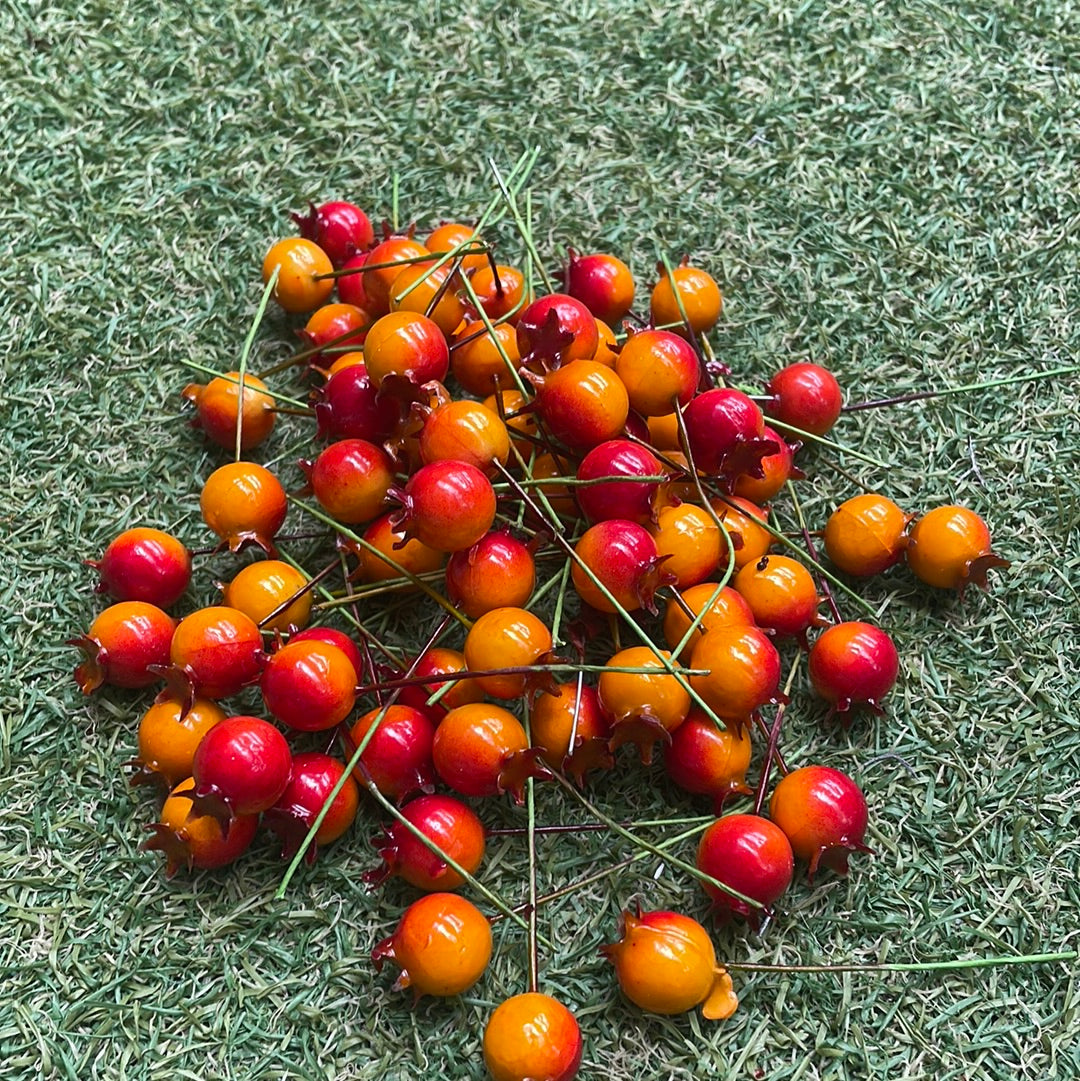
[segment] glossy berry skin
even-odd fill
[[[782,436],[766,424],[763,429],[762,437],[766,440],[772,441],[778,448],[775,453],[765,455],[760,460],[761,478],[745,472],[735,478],[733,493],[737,496],[743,497],[756,504],[763,504],[774,498],[783,488],[789,479],[802,477],[803,474],[795,469],[793,452]]]
[[[617,438],[623,431],[629,411],[629,401],[625,387],[615,372],[601,364],[585,359],[572,361],[545,375],[527,374],[536,389],[536,410],[545,426],[555,438],[574,450],[587,450],[607,440]]]
[[[291,627],[299,628],[305,626],[310,618],[312,599],[310,590],[300,593],[308,583],[307,577],[290,564],[277,560],[262,560],[243,567],[226,586],[222,599],[223,605],[241,611],[265,630],[286,632]],[[294,597],[286,608],[271,618],[272,614]]]
[[[464,652],[467,668],[474,673],[509,668],[529,667],[553,649],[550,629],[531,612],[516,606],[492,610],[478,618],[466,637]],[[516,699],[524,694],[531,681],[526,673],[477,676],[476,682],[485,694],[498,699]]]
[[[448,402],[432,411],[426,419],[419,437],[420,455],[425,463],[448,460],[465,462],[489,474],[495,472],[495,462],[505,463],[509,455],[509,437],[504,423],[498,415],[480,403],[468,400]]]
[[[620,987],[632,1002],[646,1012],[664,1015],[680,1014],[701,1005],[703,1014],[708,1020],[719,1020],[731,1016],[738,1004],[729,974],[717,965],[714,944],[701,924],[689,917],[670,911],[632,912],[624,911],[621,916],[618,942],[601,948],[600,953],[613,963]]]
[[[262,637],[257,624],[242,612],[225,606],[212,606],[195,611],[180,621],[172,637],[170,657],[173,666],[182,673],[190,684],[192,694],[213,699],[227,698],[258,678],[262,660]]]
[[[592,359],[596,362],[600,363],[614,370],[620,346],[617,337],[611,327],[604,321],[597,319],[598,343],[596,351]]]
[[[832,428],[841,413],[843,402],[841,389],[835,377],[827,369],[812,363],[796,363],[786,367],[772,377],[766,386],[766,393],[772,398],[764,408],[768,416],[784,424],[822,437]]]
[[[787,890],[793,877],[794,863],[792,848],[783,830],[773,822],[756,815],[734,814],[719,818],[701,837],[696,859],[698,869],[760,904],[760,909],[708,883],[703,883],[719,914],[735,913],[743,916],[756,927],[760,918],[768,915],[774,902]]]
[[[344,303],[333,303],[322,306],[311,315],[303,330],[297,332],[307,348],[320,349],[324,346],[362,348],[370,318],[364,310],[353,305]],[[317,351],[309,358],[309,364],[319,369],[333,361],[334,354],[327,356]]]
[[[483,1038],[484,1062],[494,1081],[571,1081],[576,1076],[582,1057],[583,1045],[579,1027],[572,1013],[556,1000],[544,994],[530,992],[507,999],[497,1007],[486,1025]]]
[[[569,261],[565,276],[565,289],[568,294],[585,305],[595,318],[613,326],[629,312],[634,300],[635,284],[630,268],[620,259],[606,252],[580,256],[571,249]]]
[[[318,428],[318,437],[332,440],[361,439],[380,445],[393,434],[398,424],[399,412],[394,400],[379,397],[363,362],[351,364],[331,375],[314,406]]]
[[[256,545],[274,555],[273,539],[283,524],[287,511],[287,499],[283,486],[269,469],[255,463],[240,461],[221,466],[207,478],[200,495],[200,509],[205,523],[222,541],[223,545],[236,552],[251,544]]]
[[[691,686],[710,708],[725,721],[739,725],[762,706],[777,697],[780,679],[780,656],[766,634],[755,626],[728,626],[711,628],[694,646],[691,655],[691,668],[708,670],[709,676],[690,676]]]
[[[841,571],[856,576],[867,576],[879,573],[901,560],[908,542],[905,532],[909,518],[895,503],[883,496],[870,493],[851,498],[840,505],[829,517],[824,532],[825,550],[830,559]]]
[[[817,693],[833,706],[831,712],[845,713],[860,706],[866,706],[880,715],[882,700],[895,683],[899,669],[898,653],[889,635],[875,626],[862,622],[842,622],[825,630],[814,643],[809,652],[808,663],[810,679]]]
[[[376,317],[385,315],[390,309],[390,292],[395,279],[407,265],[431,265],[422,259],[429,253],[425,246],[409,237],[398,235],[390,237],[374,246],[368,253],[362,278],[366,310]]]
[[[729,626],[756,626],[753,614],[744,598],[730,586],[724,586],[714,598],[719,583],[705,582],[680,592],[682,599],[695,618],[704,608],[706,613],[698,624],[698,629],[688,642],[684,651],[687,659],[692,652],[694,646],[711,628]],[[675,650],[690,628],[691,620],[678,602],[673,599],[666,602],[663,629],[665,639],[670,649]]]
[[[496,514],[496,497],[490,482],[480,470],[466,462],[450,461],[437,461],[424,466],[412,475],[400,496],[404,509],[394,519],[397,526],[429,547],[441,552],[451,553],[467,549],[476,543],[491,529]]]
[[[518,350],[523,359],[568,363],[573,360],[589,360],[595,354],[598,343],[598,333],[595,317],[583,303],[566,294],[554,293],[535,300],[522,311],[516,325]]]
[[[868,822],[868,809],[862,792],[852,779],[840,771],[824,766],[812,765],[791,771],[777,784],[771,800],[769,812],[773,821],[786,835],[796,856],[808,863],[811,880],[821,864],[842,874],[847,874],[849,852],[854,851],[870,851],[863,843]]]
[[[412,538],[407,538],[404,532],[396,529],[393,524],[395,513],[389,512],[375,519],[364,531],[363,538],[371,548],[355,545],[348,546],[359,561],[357,573],[364,582],[399,581],[397,588],[402,591],[415,591],[417,587],[402,577],[403,569],[418,575],[442,569],[446,555]]]
[[[315,242],[329,257],[335,268],[339,268],[358,252],[364,252],[371,248],[374,242],[374,231],[368,216],[360,207],[346,201],[329,201],[316,208],[312,203],[308,215],[293,213],[291,216],[299,228],[302,236]]]
[[[484,829],[475,813],[458,799],[442,795],[425,795],[413,800],[400,810],[404,818],[442,851],[470,874],[474,873],[482,862],[485,846]],[[364,876],[367,881],[376,884],[396,873],[412,885],[426,892],[457,890],[465,882],[464,878],[400,822],[394,822],[374,843],[384,863]]]
[[[606,482],[577,487],[576,492],[579,506],[591,523],[612,519],[624,519],[644,524],[651,518],[654,501],[660,481],[641,482],[632,480],[622,481],[615,479]],[[648,449],[628,440],[610,440],[595,447],[586,454],[577,471],[578,481],[596,481],[606,477],[657,477],[664,473],[659,461]]]
[[[664,572],[674,577],[674,585],[680,589],[690,588],[702,582],[716,571],[720,559],[721,543],[720,534],[711,515],[689,502],[663,507],[656,513],[656,522],[648,527],[655,541],[658,557],[662,559]]]
[[[493,323],[505,319],[511,325],[516,325],[522,310],[531,298],[526,298],[526,282],[522,272],[514,267],[497,264],[494,273],[487,264],[476,270],[469,279],[471,288],[482,308]]]
[[[750,763],[752,748],[748,726],[741,726],[739,730],[719,726],[699,709],[694,708],[672,735],[671,743],[665,750],[664,759],[668,774],[680,787],[689,792],[712,797],[718,811],[731,794],[750,794],[746,784],[746,772]]]
[[[125,531],[110,542],[100,561],[87,561],[100,573],[100,580],[94,591],[109,594],[118,601],[140,601],[166,609],[183,595],[191,579],[191,557],[185,546],[171,534],[152,528],[134,528]]]
[[[139,770],[130,780],[133,785],[155,780],[164,780],[170,788],[191,776],[195,751],[206,732],[226,717],[226,712],[209,699],[196,699],[185,711],[183,702],[170,698],[151,706],[141,718],[138,730],[138,759]]]
[[[199,811],[199,800],[210,800],[226,807],[230,816],[262,813],[274,805],[283,793],[291,775],[292,757],[288,744],[280,732],[266,720],[246,715],[237,715],[225,719],[210,729],[199,744],[193,763],[195,810]]]
[[[494,327],[494,333],[489,333],[482,322],[469,322],[459,332],[451,349],[451,372],[465,391],[478,396],[486,396],[494,393],[498,387],[509,387],[514,380],[506,361],[515,371],[519,368],[521,359],[514,327],[507,322]]]
[[[323,626],[318,626],[305,629],[289,635],[289,645],[305,641],[316,641],[335,646],[346,656],[353,668],[355,678],[354,683],[358,684],[365,667],[362,655],[355,642],[346,634],[334,628]]]
[[[537,764],[538,752],[531,750],[524,727],[508,710],[488,703],[475,703],[453,709],[441,720],[435,734],[432,750],[436,770],[442,781],[456,792],[473,797],[494,796],[509,792],[518,804],[524,803],[524,786],[527,778],[535,776],[551,777],[549,773]]]
[[[194,780],[187,778],[176,786],[162,807],[159,822],[146,827],[153,835],[142,844],[142,850],[161,851],[166,855],[166,877],[171,878],[181,868],[214,869],[234,863],[249,847],[256,834],[258,815],[239,815],[231,819],[226,826],[211,814],[200,815],[192,813],[192,800],[189,794],[194,786]]]
[[[371,327],[364,342],[364,354],[365,364],[374,385],[378,388],[389,375],[400,376],[417,385],[444,380],[449,369],[449,351],[446,339],[438,325],[422,314],[408,311],[395,311],[378,319]]]
[[[370,314],[373,306],[366,293],[363,286],[364,276],[362,270],[368,260],[369,252],[363,252],[355,255],[346,260],[340,269],[352,272],[336,278],[336,284],[339,298],[342,303],[350,304]]]
[[[538,454],[532,459],[531,475],[535,484],[534,493],[543,493],[546,503],[554,514],[562,518],[577,519],[581,514],[578,502],[568,486],[553,478],[563,478],[573,473],[573,465],[570,460],[562,455]],[[543,506],[538,495],[534,494],[534,498],[539,505]]]
[[[235,449],[238,412],[240,408],[240,372],[234,371],[215,378],[205,385],[191,383],[182,390],[182,398],[194,403],[197,412],[191,424],[201,429],[212,442],[231,451]],[[264,382],[253,375],[245,374],[243,382],[243,412],[240,447],[242,451],[250,450],[268,438],[276,423],[275,403]]]
[[[820,602],[813,577],[803,565],[792,558],[780,555],[766,555],[755,563],[744,566],[733,579],[733,586],[747,602],[758,625],[780,636],[791,636],[806,644],[806,633],[809,627],[820,624],[817,609]]]
[[[584,568],[592,572],[621,607],[629,612],[642,608],[655,611],[653,598],[656,588],[667,581],[660,564],[654,539],[642,526],[628,520],[612,519],[591,526],[576,544],[575,551],[577,557],[571,569],[572,584],[584,601],[600,611],[612,613],[618,610],[592,579]]]
[[[535,562],[527,545],[504,530],[496,530],[486,534],[470,548],[452,554],[446,566],[446,596],[470,618],[474,619],[497,608],[523,607],[532,595],[535,584]]]
[[[352,727],[349,734],[350,752],[365,744],[360,760],[363,769],[357,769],[357,778],[366,784],[365,772],[381,793],[389,799],[399,803],[406,797],[418,791],[430,792],[434,786],[435,774],[432,753],[435,725],[427,711],[407,705],[393,704],[386,708],[378,707],[363,714]]]
[[[621,348],[615,363],[615,371],[626,386],[631,409],[645,417],[665,416],[674,413],[676,402],[684,407],[688,405],[696,393],[701,376],[700,366],[696,352],[685,339],[669,331],[643,330],[631,334]]]
[[[764,419],[760,409],[748,396],[733,388],[716,388],[697,395],[683,411],[686,432],[695,466],[703,473],[734,478],[743,472],[756,476],[761,474],[761,458],[778,450],[774,442],[764,439]]]
[[[278,277],[273,292],[274,298],[285,312],[304,313],[312,311],[326,302],[335,287],[333,279],[319,277],[333,272],[333,265],[325,252],[312,241],[298,237],[290,237],[277,241],[268,252],[262,265],[262,278],[264,285],[269,283],[274,270],[278,270]]]
[[[331,444],[323,450],[313,464],[300,463],[307,473],[316,500],[334,519],[352,525],[370,522],[384,509],[388,493],[394,481],[393,464],[383,449],[363,439],[345,439]]]
[[[402,969],[393,986],[394,990],[413,989],[415,1001],[425,994],[442,997],[460,994],[474,985],[483,974],[491,957],[492,939],[489,921],[471,902],[453,893],[433,893],[419,899],[406,910],[393,934],[378,944],[371,953],[378,971],[387,959]]]
[[[651,763],[653,746],[658,741],[667,741],[683,722],[690,708],[690,695],[677,677],[667,672],[663,661],[671,661],[670,655],[665,651],[654,652],[651,647],[641,646],[621,650],[609,659],[606,670],[599,676],[598,691],[601,707],[612,723],[612,747],[634,742],[645,765]],[[638,672],[614,671],[618,668],[642,668],[656,671]]]
[[[967,585],[972,582],[983,589],[987,588],[986,573],[992,567],[1008,567],[1009,563],[992,552],[989,530],[984,520],[974,512],[959,506],[944,506],[933,509],[917,520],[910,531],[906,554],[908,564],[917,577],[927,584],[943,589],[955,589],[962,595]]]
[[[683,315],[675,295],[676,289],[690,327],[695,335],[705,333],[715,325],[722,313],[722,294],[714,279],[705,270],[687,265],[672,268],[670,276],[663,267],[658,268],[661,276],[652,291],[650,299],[650,312],[653,324],[658,325],[683,323]]]
[[[389,294],[391,311],[408,311],[425,315],[435,323],[447,339],[454,333],[465,317],[466,307],[453,287],[457,276],[452,276],[450,267],[445,265],[433,271],[430,267],[423,264],[414,264],[402,269],[393,280]]]
[[[458,222],[444,222],[434,229],[424,241],[426,247],[433,253],[447,253],[463,245],[473,245],[481,243],[482,238],[476,235],[476,230],[474,226]],[[455,256],[454,263],[460,257],[460,270],[465,273],[470,273],[482,267],[488,266],[487,256],[482,253]]]
[[[483,701],[484,691],[475,680],[469,678],[448,680],[441,680],[436,677],[467,671],[464,653],[443,647],[431,647],[411,666],[414,678],[424,677],[425,682],[402,689],[398,701],[424,711],[438,721],[451,709],[474,702]],[[449,686],[436,703],[428,704],[427,699],[445,686]]]
[[[345,772],[345,766],[335,758],[319,752],[296,754],[292,761],[290,780],[280,798],[265,814],[266,823],[282,840],[282,857],[288,859],[294,855],[329,799],[332,791]],[[318,846],[328,844],[341,837],[353,825],[359,805],[359,792],[355,781],[349,776],[331,804],[317,831],[305,858],[309,864],[315,862]]]
[[[530,730],[533,746],[539,749],[541,758],[549,765],[574,776],[581,785],[589,769],[609,769],[614,763],[609,750],[610,722],[603,711],[596,688],[575,681],[560,684],[537,697],[530,718]]]
[[[347,717],[355,704],[355,671],[349,658],[338,647],[319,641],[291,641],[273,653],[266,663],[259,683],[265,706],[272,715],[291,729],[310,732],[324,731],[333,728]]]
[[[709,501],[720,519],[728,540],[734,547],[734,568],[741,568],[749,563],[756,562],[768,551],[773,542],[773,537],[765,525],[768,518],[767,512],[747,499],[737,496],[733,496],[726,499],[714,499]],[[720,566],[726,568],[729,554],[726,544],[722,546]]]
[[[86,634],[67,642],[83,650],[84,660],[74,669],[75,680],[84,694],[90,694],[103,684],[126,688],[142,688],[156,683],[161,676],[150,668],[167,665],[170,646],[176,624],[170,616],[154,605],[139,601],[123,601],[109,607],[97,616]]]

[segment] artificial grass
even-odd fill
[[[281,870],[268,839],[232,871],[163,881],[157,856],[136,850],[153,802],[128,790],[122,770],[146,696],[109,693],[84,702],[69,679],[75,652],[61,644],[93,618],[92,576],[80,564],[126,524],[169,527],[195,548],[208,542],[196,510],[200,481],[223,459],[181,423],[182,360],[231,368],[256,305],[261,254],[306,198],[349,197],[387,217],[396,175],[402,221],[474,216],[493,193],[486,157],[508,165],[527,144],[541,147],[532,190],[537,245],[555,267],[565,244],[619,252],[644,284],[658,256],[688,251],[722,281],[728,308],[712,342],[742,379],[760,384],[779,364],[809,357],[829,364],[855,400],[1066,365],[1076,354],[1077,23],[1072,5],[888,4],[855,10],[840,4],[595,4],[578,17],[539,4],[247,6],[129,3],[7,7],[0,14],[0,178],[0,307],[4,332],[0,732],[2,823],[0,1049],[7,1077],[480,1077],[479,1032],[494,1003],[525,986],[524,938],[503,921],[490,974],[462,1001],[409,1003],[373,972],[366,954],[413,895],[398,883],[370,895],[361,883],[375,811],[274,902]],[[961,604],[894,570],[864,588],[901,647],[903,676],[884,719],[860,718],[848,732],[819,724],[823,709],[800,691],[785,726],[784,755],[849,770],[868,791],[874,859],[854,859],[852,876],[794,885],[763,940],[736,926],[713,936],[729,960],[922,960],[1075,947],[1078,913],[1076,655],[1077,406],[1075,377],[845,416],[836,438],[895,464],[887,474],[848,458],[843,467],[913,510],[956,500],[985,514],[1012,569]],[[649,860],[543,910],[540,929],[561,948],[543,959],[541,981],[575,1008],[587,1039],[582,1077],[1042,1078],[1079,1072],[1072,966],[887,976],[799,974],[737,977],[742,1005],[730,1022],[645,1018],[623,1001],[594,947],[613,936],[618,909],[635,898],[704,915],[703,898],[685,877]],[[627,820],[700,814],[708,808],[677,794],[662,774],[621,759],[618,771],[595,780],[590,798]],[[539,839],[540,882],[556,886],[631,853],[624,843],[591,835]],[[800,499],[812,526],[855,488],[817,451]],[[522,841],[492,840],[483,880],[512,898],[524,897]],[[290,477],[307,429],[290,417],[261,456]],[[377,609],[387,636],[416,640],[416,605],[396,602]],[[537,787],[540,821],[583,820],[562,792]],[[284,356],[288,322],[273,316],[260,334],[259,362]],[[220,557],[200,566],[200,597],[235,564]],[[485,822],[521,825],[512,807],[483,804]],[[502,226],[494,238],[518,253],[513,229]]]

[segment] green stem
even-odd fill
[[[1076,950],[1049,953],[965,959],[935,962],[855,964],[792,965],[723,961],[723,967],[735,971],[793,973],[852,973],[949,971],[1077,960],[1080,956]]]
[[[235,436],[235,461],[239,462],[241,458],[246,373],[249,359],[254,340],[278,280],[280,269],[279,264],[273,270],[265,286],[251,326],[242,346],[238,367],[238,401]]]

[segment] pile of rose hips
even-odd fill
[[[225,586],[221,603],[174,618],[164,611],[183,597],[191,577],[192,554],[168,533],[132,528],[115,539],[97,563],[101,589],[115,600],[76,642],[86,654],[75,675],[85,693],[105,684],[135,689],[165,683],[138,726],[138,781],[159,781],[168,794],[146,847],[164,851],[168,869],[223,867],[248,849],[261,819],[293,855],[318,819],[315,844],[328,845],[352,825],[363,785],[400,810],[376,844],[383,863],[368,879],[399,875],[423,893],[372,956],[400,967],[396,986],[431,995],[457,995],[478,981],[492,952],[489,919],[456,892],[483,862],[485,827],[468,801],[509,794],[520,803],[527,783],[612,767],[615,748],[631,742],[647,764],[660,743],[669,775],[687,791],[712,798],[718,818],[701,836],[696,864],[718,914],[759,922],[791,883],[795,858],[846,873],[849,851],[864,850],[868,806],[853,779],[822,764],[789,769],[777,752],[783,704],[769,729],[759,711],[782,702],[779,642],[807,651],[811,686],[837,713],[880,708],[898,673],[897,649],[884,629],[852,620],[824,619],[811,537],[804,550],[771,528],[765,506],[794,478],[800,442],[824,436],[842,411],[836,378],[818,364],[794,363],[773,375],[758,398],[727,385],[705,337],[721,315],[721,292],[708,272],[685,264],[661,274],[650,296],[648,323],[631,315],[636,287],[629,268],[612,254],[570,255],[561,291],[535,297],[522,269],[501,264],[469,225],[442,224],[422,243],[409,234],[377,238],[363,210],[331,202],[298,219],[303,233],[272,246],[262,271],[282,309],[310,315],[302,332],[321,449],[301,465],[316,516],[333,524],[338,550],[314,579],[276,551],[289,500],[275,473],[241,457],[268,437],[277,417],[273,393],[259,377],[233,372],[184,390],[208,439],[238,456],[214,471],[201,491],[202,517],[223,548],[263,550]],[[960,590],[998,564],[983,520],[959,506],[939,507],[915,518],[873,491],[842,501],[823,526],[824,553],[843,576],[874,576],[902,560],[929,585]],[[670,1015],[701,1005],[707,1018],[728,1017],[737,999],[702,925],[678,912],[625,912],[618,942],[604,948],[625,994],[644,1010]],[[484,1033],[484,1059],[497,1081],[573,1077],[581,1060],[582,1038],[571,1012],[534,988],[496,1009]],[[394,655],[357,621],[358,640],[325,623],[310,628],[315,590],[328,588],[337,569],[340,599],[398,590],[435,600],[468,629],[460,651],[431,642],[413,658]],[[556,657],[552,625],[530,610],[538,560],[551,556],[580,600],[576,622],[562,625],[578,659]],[[721,813],[729,797],[746,794],[752,729],[770,738],[753,813]],[[636,643],[607,656],[594,683],[584,669],[605,626]],[[220,703],[257,684],[266,716],[232,715]],[[661,609],[664,649],[653,642],[643,613]],[[772,766],[784,773],[761,813]],[[336,734],[343,758],[324,753]],[[324,749],[302,750],[308,732]]]

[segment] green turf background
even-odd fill
[[[470,997],[409,1008],[366,959],[411,894],[394,886],[370,896],[359,883],[375,812],[275,903],[281,871],[268,840],[232,872],[163,881],[157,856],[137,851],[153,803],[128,789],[123,771],[144,697],[112,693],[84,702],[69,679],[75,653],[62,640],[87,626],[98,604],[81,561],[129,523],[171,528],[194,548],[207,542],[196,508],[200,482],[219,461],[181,421],[182,360],[232,367],[257,302],[260,257],[306,198],[351,197],[385,218],[397,175],[402,221],[474,216],[493,192],[487,156],[506,166],[529,144],[543,148],[532,182],[538,245],[555,263],[564,244],[619,251],[645,282],[658,255],[689,252],[723,282],[728,308],[714,345],[748,382],[800,357],[829,363],[855,398],[973,382],[1068,364],[1076,356],[1080,11],[1074,3],[581,3],[573,16],[550,4],[32,2],[0,5],[0,307],[2,358],[0,522],[0,1075],[13,1078],[480,1078],[479,1032],[494,1002],[524,988],[525,950],[516,931],[498,935],[499,959]],[[1012,569],[963,604],[919,586],[900,568],[865,590],[902,648],[903,678],[884,720],[860,719],[848,733],[819,726],[821,707],[797,696],[784,746],[790,757],[849,769],[869,793],[876,859],[857,859],[852,877],[794,886],[764,941],[739,928],[715,934],[722,957],[782,961],[931,960],[1076,947],[1078,934],[1077,524],[1080,518],[1074,377],[844,418],[836,437],[895,463],[888,473],[848,460],[849,469],[913,510],[958,500],[985,514]],[[1066,1078],[1080,1075],[1073,965],[900,976],[765,975],[739,981],[743,1007],[729,1023],[644,1018],[624,1003],[594,948],[612,936],[618,908],[634,897],[704,915],[702,900],[684,877],[652,861],[546,911],[541,930],[561,944],[543,963],[543,983],[577,1009],[587,1043],[581,1078]],[[595,796],[618,815],[695,814],[704,810],[626,760]],[[560,882],[628,852],[596,836],[540,843],[543,880]],[[802,498],[814,526],[854,488],[819,454]],[[493,843],[484,878],[514,899],[524,890],[522,844]],[[301,426],[282,426],[263,458],[280,457],[291,483]],[[551,792],[537,793],[543,821],[581,814]],[[431,621],[393,610],[384,617],[406,635]],[[261,337],[280,342],[287,323],[275,314]],[[203,568],[200,596],[230,563]]]

